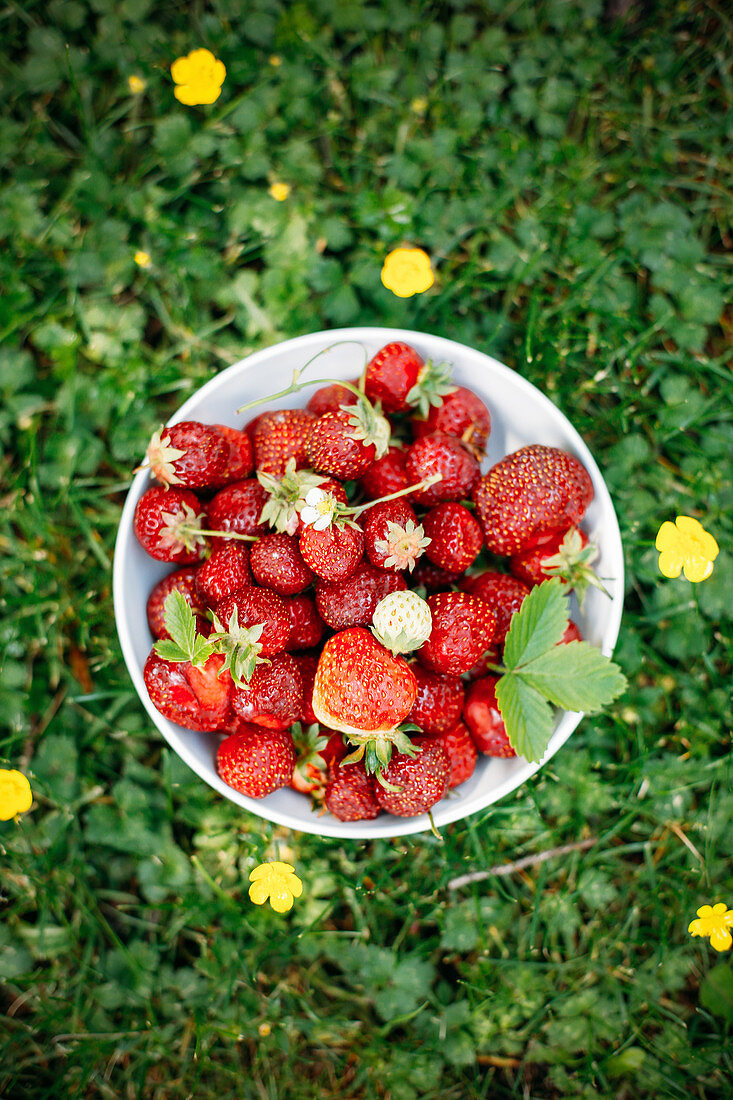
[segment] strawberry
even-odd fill
[[[377,801],[383,810],[397,816],[416,816],[426,812],[443,797],[447,789],[450,772],[450,763],[446,750],[437,738],[415,738],[413,746],[417,751],[414,756],[399,752],[393,753],[387,767],[383,770],[375,791]]]
[[[472,492],[477,517],[482,526],[487,548],[494,553],[508,556],[517,555],[547,540],[557,532],[579,523],[594,495],[591,477],[576,457],[557,448],[536,444],[521,448],[504,458],[479,479]]]
[[[327,730],[317,724],[312,724],[304,729],[300,723],[295,723],[291,731],[297,756],[296,764],[289,785],[300,792],[309,795],[319,801],[323,798],[326,783],[335,764],[346,755],[346,749],[343,743],[343,736],[339,733]]]
[[[435,364],[431,361],[425,362],[413,347],[403,342],[394,341],[381,348],[367,364],[364,377],[364,387],[366,395],[372,402],[379,402],[386,413],[404,412],[416,407],[425,415],[431,404],[439,403],[443,394],[451,393],[454,388],[450,383],[450,369],[448,364]]]
[[[468,690],[463,711],[463,718],[470,731],[471,737],[478,750],[487,755],[498,757],[515,757],[516,753],[510,744],[496,698],[496,685],[499,677],[489,675],[472,683]]]
[[[461,574],[447,572],[430,561],[424,554],[418,561],[410,578],[412,586],[425,588],[430,593],[450,590],[452,586],[460,580]]]
[[[415,349],[405,343],[396,341],[384,346],[374,355],[367,365],[364,378],[364,389],[367,397],[374,402],[379,401],[386,414],[407,411],[410,407],[407,396],[417,382],[421,372],[425,366],[425,362]]]
[[[253,725],[244,725],[242,731],[229,736],[220,743],[216,756],[217,772],[225,783],[239,792],[252,798],[259,799],[288,784],[297,759],[291,735],[285,732],[263,729]]]
[[[337,382],[333,382],[315,391],[308,400],[306,407],[308,411],[319,417],[327,412],[336,411],[344,406],[353,406],[358,400],[355,394],[345,386]],[[350,384],[355,387],[358,383],[358,379],[353,379]]]
[[[344,480],[358,478],[376,458],[376,449],[373,443],[366,443],[359,435],[352,411],[336,409],[314,420],[307,437],[307,447],[308,463],[314,470]]]
[[[430,635],[432,626],[431,615],[427,602],[415,591],[404,588],[388,594],[380,600],[373,614],[373,633],[379,642],[394,654],[405,654],[418,649]]]
[[[444,396],[441,404],[432,406],[425,418],[414,417],[411,422],[415,440],[433,432],[440,432],[457,438],[479,459],[484,455],[491,428],[491,419],[489,411],[477,395],[465,387],[456,387],[453,392]]]
[[[453,675],[461,675],[469,670],[489,647],[492,642],[496,625],[496,617],[488,604],[477,596],[460,592],[431,594],[427,601],[432,617],[432,630],[430,636],[418,651],[418,658],[424,666],[436,672]]]
[[[280,533],[295,534],[303,529],[298,510],[310,489],[320,487],[325,492],[329,493],[345,506],[349,502],[341,483],[325,476],[306,470],[296,470],[293,457],[287,461],[285,472],[278,477],[259,471],[256,478],[266,491],[267,497],[259,519]]]
[[[461,717],[465,696],[465,692],[462,680],[456,676],[442,675],[423,668],[418,662],[410,665],[417,684],[417,694],[415,702],[407,720],[417,725],[424,734],[431,735],[443,733],[455,727]]]
[[[274,591],[283,596],[291,596],[300,593],[312,583],[313,574],[302,559],[297,538],[287,534],[272,533],[261,536],[252,546],[250,556],[250,567],[257,583]]]
[[[297,653],[292,656],[300,672],[303,689],[303,697],[301,713],[298,720],[303,724],[309,726],[318,721],[312,707],[313,686],[318,662],[318,657]]]
[[[303,560],[318,578],[335,583],[345,580],[355,572],[363,556],[364,538],[362,530],[358,527],[334,524],[322,530],[318,530],[313,526],[304,527],[299,538],[299,547]]]
[[[225,483],[247,478],[253,472],[253,448],[252,443],[247,433],[222,424],[216,424],[212,427],[224,438],[228,445],[228,455],[225,465]]]
[[[146,606],[147,621],[151,632],[156,638],[169,638],[170,636],[164,621],[164,602],[171,591],[178,590],[197,615],[197,628],[201,634],[203,624],[209,625],[201,616],[203,611],[196,586],[197,568],[191,565],[182,569],[171,572],[155,585],[148,598]]]
[[[153,476],[165,486],[176,485],[193,489],[209,488],[221,485],[225,479],[227,462],[229,455],[229,445],[216,428],[197,421],[182,421],[154,433],[147,448],[145,465],[149,467]]]
[[[572,641],[582,641],[583,637],[581,632],[576,623],[570,620],[562,637],[559,644],[566,644]]]
[[[480,597],[490,605],[496,617],[496,628],[493,643],[497,649],[502,647],[514,613],[519,610],[524,599],[529,593],[529,588],[521,581],[512,576],[489,570],[485,570],[480,573],[463,578],[459,584],[461,590]]]
[[[190,489],[152,487],[144,492],[137,503],[134,516],[134,531],[143,548],[155,559],[184,565],[195,563],[203,558],[206,542],[201,532],[204,511],[198,498]]]
[[[435,740],[443,745],[449,759],[450,771],[447,788],[451,789],[466,781],[474,772],[477,760],[477,749],[465,724],[459,721],[453,728],[438,735]]]
[[[284,599],[273,591],[250,586],[241,589],[225,597],[214,609],[216,617],[225,628],[229,627],[233,615],[236,614],[237,631],[262,625],[263,629],[257,640],[259,647],[258,653],[263,659],[283,652],[289,640],[291,627],[289,614]]]
[[[425,551],[428,558],[441,568],[450,573],[461,573],[469,567],[478,555],[483,544],[483,533],[478,522],[467,508],[455,502],[443,502],[433,507],[423,519],[422,524],[428,542]]]
[[[391,444],[386,454],[372,462],[360,476],[359,480],[367,499],[375,499],[392,494],[406,488],[409,484],[406,471],[406,450]],[[400,499],[409,501],[410,495]]]
[[[326,807],[333,816],[342,821],[353,821],[374,819],[382,812],[376,797],[377,780],[373,776],[367,774],[363,766],[357,763],[334,767],[333,772],[326,784],[324,798]]]
[[[252,578],[249,566],[249,548],[247,544],[239,541],[216,540],[217,544],[208,559],[198,569],[196,575],[196,589],[199,596],[208,607],[212,608],[233,592],[252,584]]]
[[[400,575],[378,569],[363,560],[352,575],[345,580],[335,584],[321,580],[316,581],[316,604],[320,618],[333,629],[340,630],[352,626],[364,626],[370,623],[375,610],[381,599],[389,593],[408,588],[406,583]]]
[[[228,721],[231,709],[232,681],[228,674],[221,675],[224,659],[220,654],[211,655],[201,668],[196,668],[188,662],[172,662],[159,657],[153,649],[147,658],[143,672],[144,680],[151,702],[162,715],[171,721],[188,729],[203,732],[214,732]]]
[[[310,649],[318,644],[323,634],[324,624],[316,608],[316,604],[310,596],[300,595],[284,599],[290,619],[290,633],[286,647],[288,651],[295,650]]]
[[[256,418],[257,422],[252,431],[256,469],[278,477],[284,474],[288,460],[294,459],[296,468],[309,466],[306,445],[309,431],[316,418],[312,413],[304,409],[285,409],[265,413]]]
[[[456,439],[444,433],[434,432],[415,441],[407,452],[406,469],[408,484],[416,483],[432,475],[441,474],[441,479],[428,487],[412,492],[413,500],[426,508],[445,501],[458,501],[467,497],[480,476],[480,467],[473,455]]]
[[[268,532],[267,524],[261,522],[262,511],[267,499],[267,492],[254,477],[232,483],[221,490],[209,501],[208,510],[209,524],[213,530],[248,535],[260,535]]]
[[[347,734],[367,735],[390,734],[406,718],[415,702],[416,682],[411,669],[403,658],[394,656],[378,642],[370,631],[362,627],[352,627],[339,632],[327,640],[320,655],[313,688],[313,710],[322,724]]]
[[[598,554],[598,548],[590,542],[586,533],[574,526],[566,531],[560,531],[543,543],[510,558],[510,569],[513,575],[533,587],[554,576],[559,576],[568,589],[573,589],[582,607],[586,591],[591,586],[606,590],[590,564]]]
[[[281,653],[256,666],[248,683],[235,688],[231,701],[234,712],[246,721],[272,729],[286,729],[299,719],[303,708],[303,687],[298,665],[290,654]]]
[[[372,564],[380,569],[392,571],[407,570],[412,571],[418,558],[423,554],[428,541],[413,509],[403,498],[378,503],[363,513],[363,524],[366,554]]]

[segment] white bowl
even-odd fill
[[[584,637],[610,657],[620,628],[624,588],[622,543],[613,504],[596,462],[576,430],[550,400],[524,378],[490,356],[448,339],[410,330],[362,327],[318,332],[283,342],[254,354],[226,369],[203,386],[180,407],[169,423],[190,419],[239,427],[265,408],[304,406],[313,390],[307,389],[238,416],[236,409],[254,398],[287,388],[293,372],[322,350],[330,349],[309,367],[306,377],[351,379],[361,373],[368,358],[388,342],[399,340],[413,345],[424,358],[453,363],[455,382],[475,390],[491,411],[492,427],[484,471],[509,452],[534,442],[566,449],[579,457],[593,480],[595,496],[582,525],[601,552],[595,567],[612,598],[592,588],[588,593],[583,614],[574,613]],[[133,532],[134,506],[151,481],[146,471],[135,475],[123,509],[114,554],[114,610],[124,658],[136,689],[155,726],[180,757],[217,792],[258,816],[293,829],[331,837],[360,839],[417,833],[431,827],[426,814],[406,819],[384,814],[374,820],[348,823],[312,811],[308,798],[286,787],[258,801],[240,794],[222,782],[214,768],[218,736],[186,730],[163,717],[151,703],[143,680],[143,668],[152,644],[146,617],[146,602],[153,585],[176,566],[155,561],[142,549]],[[437,828],[482,810],[521,785],[557,752],[581,721],[582,713],[559,712],[549,748],[540,764],[514,759],[480,758],[473,776],[432,809]],[[151,435],[156,425],[151,417]]]

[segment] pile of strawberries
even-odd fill
[[[263,412],[239,429],[187,420],[161,430],[152,438],[145,461],[156,483],[144,492],[135,510],[134,531],[148,554],[175,567],[150,593],[146,612],[155,641],[143,673],[152,704],[170,721],[212,735],[218,773],[231,788],[257,799],[289,784],[342,821],[422,814],[473,773],[478,755],[514,756],[496,700],[497,666],[512,617],[534,585],[553,575],[582,575],[592,550],[578,526],[594,494],[590,476],[575,456],[540,443],[519,449],[482,475],[480,466],[491,430],[491,414],[477,394],[451,382],[448,365],[425,362],[411,346],[392,342],[376,353],[357,382],[301,382],[297,371],[290,392],[317,385],[305,407]],[[580,635],[570,622],[564,642]]]

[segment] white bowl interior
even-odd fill
[[[170,424],[187,418],[239,427],[266,408],[303,406],[312,392],[310,388],[239,415],[236,408],[260,396],[287,388],[295,368],[303,367],[311,357],[329,348],[307,370],[305,378],[357,378],[369,357],[386,343],[400,339],[414,346],[423,357],[452,363],[454,381],[477,392],[492,413],[492,430],[483,469],[525,444],[541,443],[569,450],[583,462],[592,479],[596,494],[582,525],[601,553],[595,566],[612,598],[592,588],[587,595],[583,614],[573,612],[585,638],[610,656],[619,633],[624,588],[622,543],[614,507],[598,466],[577,431],[544,394],[511,369],[486,354],[448,339],[410,330],[364,327],[313,333],[274,345],[230,366],[204,385],[178,409]],[[215,790],[252,813],[289,828],[326,836],[358,839],[398,836],[422,831],[431,827],[427,815],[404,819],[385,814],[372,821],[346,823],[312,812],[308,797],[284,788],[260,800],[250,799],[224,784],[216,773],[214,760],[219,736],[186,730],[165,719],[150,702],[143,678],[143,668],[152,644],[146,617],[146,600],[154,585],[175,566],[155,561],[142,549],[132,530],[136,503],[151,481],[146,471],[135,475],[122,512],[115,550],[113,586],[115,617],[124,658],[136,689],[155,726],[180,757]],[[578,725],[582,714],[559,712],[552,739],[541,765],[516,759],[480,758],[473,776],[432,809],[437,828],[481,810],[518,787],[554,755]]]

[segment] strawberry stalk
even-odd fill
[[[316,487],[310,490],[298,508],[301,520],[305,526],[313,525],[320,530],[324,530],[333,523],[340,527],[349,524],[356,526],[353,519],[377,504],[393,500],[417,490],[422,490],[441,480],[443,476],[439,471],[420,482],[406,487],[400,490],[377,499],[368,501],[361,505],[355,506],[343,505],[331,494]]]
[[[397,791],[401,790],[384,779],[383,771],[389,764],[392,755],[393,747],[399,752],[414,757],[421,749],[414,745],[404,730],[399,728],[387,732],[358,734],[353,732],[344,735],[349,744],[357,746],[353,752],[342,759],[341,766],[363,760],[367,774],[374,774],[378,782],[387,790]]]
[[[271,395],[259,398],[240,407],[236,411],[240,413],[251,409],[265,402],[288,396],[293,393],[312,385],[327,385],[336,383],[348,389],[360,398],[364,397],[363,392],[352,385],[339,379],[328,378],[324,379],[317,379],[300,382],[300,377],[314,361],[338,347],[347,344],[355,344],[360,347],[365,356],[365,368],[366,370],[367,356],[366,349],[359,341],[349,340],[343,340],[330,345],[318,352],[302,366],[294,368],[291,385],[283,390]]]

